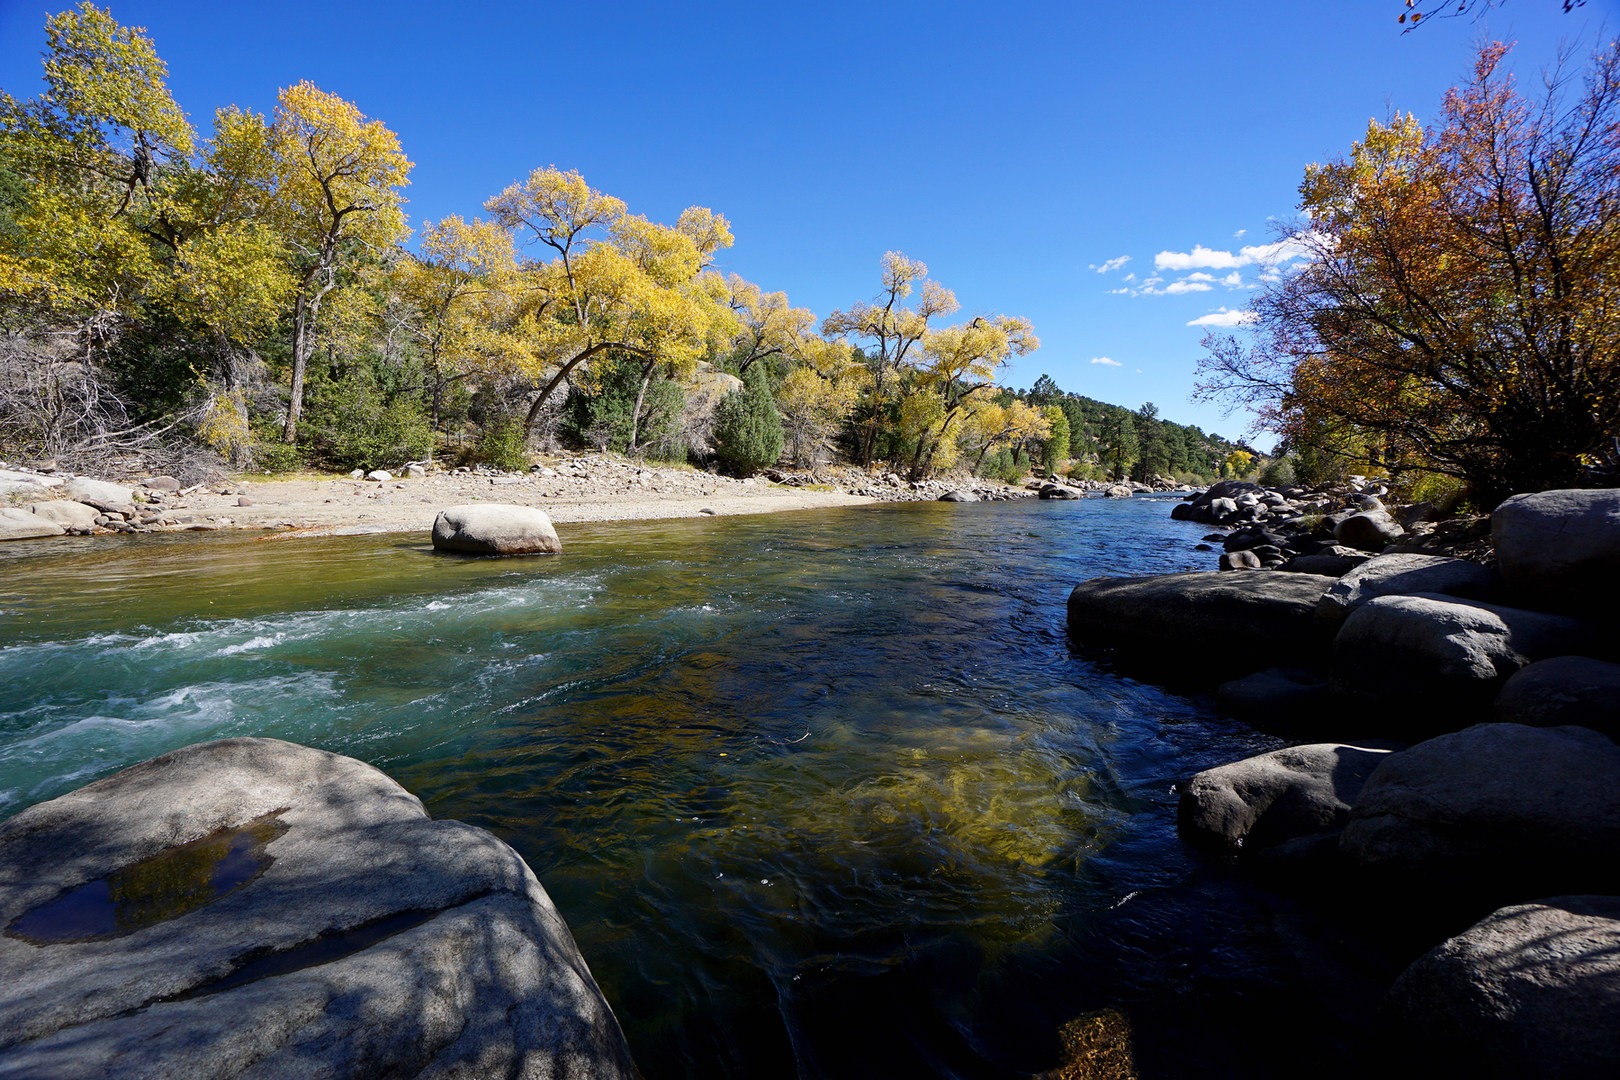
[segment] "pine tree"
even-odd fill
[[[731,471],[740,475],[749,475],[778,460],[783,448],[783,428],[763,365],[753,365],[745,372],[745,390],[727,396],[717,408],[714,435],[716,457]]]

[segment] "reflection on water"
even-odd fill
[[[0,547],[0,746],[0,814],[9,814],[136,761],[207,737],[278,736],[357,757],[388,770],[440,816],[486,826],[519,849],[551,892],[614,1007],[647,1076],[1009,1076],[1055,1067],[1064,1023],[1115,1005],[1128,1012],[1142,1062],[1261,1074],[1247,1045],[1212,1050],[1209,1030],[1226,1018],[1181,1000],[1196,979],[1163,943],[1194,925],[1210,955],[1219,954],[1221,901],[1177,899],[1199,872],[1173,836],[1174,779],[1268,743],[1190,701],[1120,677],[1067,646],[1063,601],[1074,582],[1099,574],[1169,572],[1200,567],[1199,526],[1170,521],[1165,500],[994,505],[916,505],[745,518],[563,527],[564,556],[545,560],[436,560],[420,539],[187,537]],[[1238,963],[1233,978],[1264,986],[1268,977]]]
[[[220,830],[205,837],[176,846],[74,888],[16,918],[5,933],[40,945],[99,940],[121,936],[189,913],[247,884],[264,872],[274,860],[265,847],[285,831],[277,812],[259,817],[241,828]]]

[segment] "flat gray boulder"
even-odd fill
[[[1560,896],[1498,910],[1413,963],[1390,989],[1382,1013],[1399,1045],[1397,1052],[1412,1075],[1564,1080],[1609,1080],[1620,1072],[1620,898],[1612,896]]]
[[[1270,847],[1341,829],[1367,777],[1390,751],[1387,747],[1324,743],[1289,747],[1197,773],[1181,790],[1178,815],[1181,827],[1190,840],[1234,852]]]
[[[1615,604],[1620,601],[1620,489],[1565,489],[1513,496],[1498,506],[1491,515],[1491,535],[1504,583],[1514,593],[1537,606],[1573,611],[1607,611],[1612,618]]]
[[[202,744],[156,758],[17,815],[0,828],[0,1076],[397,1076],[628,1077],[635,1074],[623,1036],[563,921],[521,857],[489,833],[457,821],[431,821],[418,800],[380,771],[348,758],[275,740],[242,738]]]
[[[24,509],[12,507],[0,507],[0,541],[29,539],[64,535],[65,530],[60,524]]]
[[[98,509],[87,504],[71,500],[53,500],[32,504],[28,509],[37,516],[60,525],[64,528],[93,528],[100,513]]]
[[[1485,706],[1511,674],[1535,660],[1582,651],[1594,638],[1591,628],[1574,618],[1425,594],[1374,597],[1352,610],[1333,640],[1332,683],[1335,691],[1350,697],[1428,706],[1444,706],[1451,712]]]
[[[74,477],[66,481],[61,493],[67,498],[95,505],[124,505],[131,504],[133,499],[132,489],[128,486],[84,477]]]
[[[979,496],[969,489],[955,489],[944,493],[940,496],[938,501],[964,503],[980,502]]]
[[[562,552],[561,542],[548,516],[538,508],[500,504],[470,504],[447,508],[438,514],[432,530],[432,542],[435,549],[459,553],[489,555],[546,554]]]
[[[1404,890],[1470,891],[1507,902],[1567,892],[1608,892],[1620,888],[1620,746],[1596,732],[1580,727],[1534,728],[1513,724],[1482,724],[1426,741],[1386,758],[1366,781],[1340,839],[1341,851],[1364,868],[1393,879]]]
[[[1068,630],[1077,640],[1172,659],[1177,667],[1252,670],[1259,664],[1290,664],[1319,658],[1327,642],[1314,623],[1314,610],[1324,587],[1322,579],[1310,575],[1207,572],[1090,580],[1077,585],[1067,601]]]
[[[1528,665],[1510,677],[1494,701],[1494,718],[1498,721],[1541,727],[1572,725],[1590,727],[1620,741],[1620,665],[1582,656],[1563,656],[1542,660]]]
[[[1323,624],[1337,630],[1352,611],[1377,596],[1419,594],[1439,595],[1486,600],[1494,599],[1495,577],[1485,566],[1468,560],[1418,554],[1389,554],[1375,556],[1349,570],[1326,589],[1317,609],[1317,620]]]

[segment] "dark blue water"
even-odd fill
[[[562,910],[648,1076],[1015,1076],[1056,1066],[1061,1024],[1092,1009],[1119,1008],[1130,1022],[1143,1075],[1261,1075],[1340,1036],[1311,1027],[1319,1004],[1290,990],[1295,965],[1319,962],[1290,944],[1311,917],[1190,857],[1174,834],[1175,780],[1273,743],[1191,699],[1115,674],[1104,658],[1075,651],[1066,640],[1064,602],[1072,584],[1091,576],[1207,569],[1197,525],[1169,521],[1170,500],[972,505],[923,504],[740,518],[563,527],[565,555],[547,560],[470,560],[434,556],[420,538],[168,537],[5,545],[0,564],[0,814],[8,814],[164,750],[224,735],[272,735],[352,755],[388,770],[435,814],[488,827],[523,853]],[[1299,1029],[1267,1051],[1239,1024],[1260,1007]]]

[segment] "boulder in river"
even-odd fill
[[[1314,610],[1324,587],[1320,577],[1294,574],[1185,573],[1142,577],[1096,578],[1077,585],[1069,597],[1067,608],[1069,634],[1083,642],[1172,659],[1176,668],[1190,672],[1251,670],[1260,662],[1283,665],[1319,659],[1328,642],[1314,624]]]
[[[0,1074],[19,1076],[633,1076],[634,1069],[617,1023],[547,894],[516,852],[481,828],[428,818],[419,801],[378,770],[348,758],[275,740],[243,738],[200,744],[142,763],[68,795],[30,808],[0,826],[0,1058]]]
[[[1551,609],[1575,611],[1607,611],[1611,616],[1620,598],[1620,489],[1565,489],[1513,496],[1498,506],[1491,515],[1491,537],[1505,585],[1524,602]]]
[[[1181,829],[1192,839],[1231,851],[1263,849],[1337,833],[1349,816],[1350,809],[1368,776],[1389,752],[1387,747],[1326,743],[1284,748],[1200,772],[1181,788],[1179,811]]]
[[[937,501],[963,503],[976,502],[980,501],[979,496],[969,489],[953,489],[942,494]]]
[[[1386,758],[1366,781],[1341,838],[1341,850],[1354,861],[1407,893],[1432,892],[1509,902],[1568,892],[1609,892],[1620,889],[1620,746],[1596,732],[1580,727],[1535,728],[1514,724],[1482,724],[1429,740]]]
[[[1413,963],[1394,984],[1385,1001],[1382,1019],[1395,1044],[1389,1049],[1404,1063],[1403,1075],[1458,1076],[1511,1080],[1532,1076],[1565,1080],[1608,1080],[1620,1070],[1620,897],[1578,895],[1549,898],[1498,910]]]
[[[561,542],[547,514],[537,508],[494,503],[464,505],[447,508],[438,514],[432,530],[432,542],[436,549],[458,553],[488,555],[549,554],[562,552]]]

